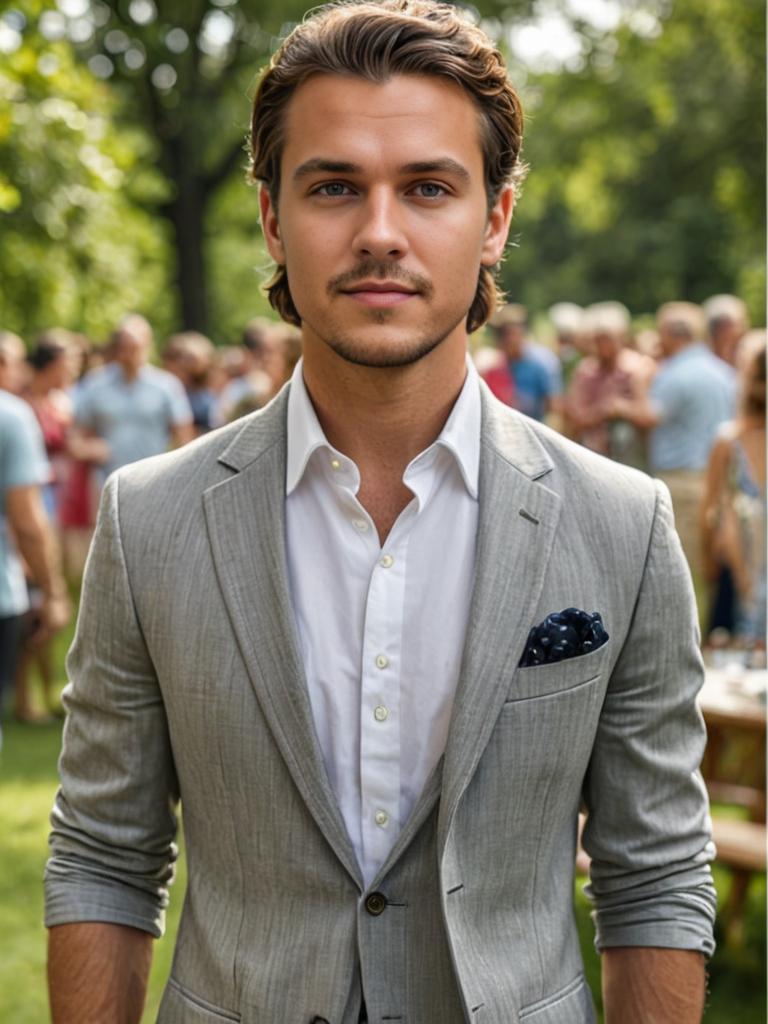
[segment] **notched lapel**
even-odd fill
[[[480,501],[475,580],[461,670],[446,748],[439,825],[439,849],[443,848],[457,805],[476,769],[507,695],[510,679],[520,660],[544,581],[560,511],[560,496],[544,485],[553,465],[544,447],[524,417],[500,405],[483,390],[483,426],[479,492]]]
[[[297,644],[289,591],[285,553],[284,508],[285,480],[285,402],[278,399],[265,423],[253,418],[219,460],[237,471],[232,477],[210,488],[203,497],[208,534],[219,584],[253,689],[287,766],[307,806],[338,858],[362,890],[360,871],[328,778],[314,727],[306,681]],[[277,417],[282,429],[275,429]]]

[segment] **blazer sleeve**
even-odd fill
[[[584,848],[592,858],[590,883],[585,890],[594,902],[597,947],[640,946],[692,949],[711,955],[714,949],[713,926],[717,901],[708,864],[714,856],[707,794],[699,769],[706,739],[704,724],[695,699],[703,681],[696,608],[690,574],[675,530],[669,493],[657,480],[655,511],[643,575],[630,626],[613,671],[601,715],[583,793],[588,815],[583,838]]]
[[[120,474],[110,477],[103,492],[95,534],[86,569],[75,639],[67,659],[68,682],[63,698],[67,713],[59,768],[61,781],[51,816],[50,856],[45,873],[45,924],[49,926],[80,921],[108,922],[133,926],[159,937],[163,933],[168,884],[173,876],[178,788],[161,692],[136,613],[121,541],[118,497]]]

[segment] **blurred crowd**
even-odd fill
[[[44,332],[28,346],[16,334],[0,331],[0,707],[10,701],[12,713],[20,721],[40,721],[62,713],[54,689],[53,637],[71,618],[70,594],[77,593],[95,521],[100,492],[106,476],[121,466],[184,444],[206,432],[265,405],[288,380],[300,356],[300,337],[297,329],[262,318],[248,322],[239,345],[216,348],[208,338],[197,332],[181,332],[166,339],[157,358],[152,327],[142,315],[129,314],[118,324],[105,345],[95,346],[85,336],[57,327]],[[42,683],[44,710],[33,707],[29,673],[35,667]]]
[[[701,305],[671,301],[660,308],[653,324],[635,330],[628,310],[619,302],[602,302],[586,308],[561,302],[531,322],[524,307],[514,302],[499,309],[473,349],[476,365],[490,389],[501,400],[602,455],[645,470],[669,486],[679,534],[699,596],[705,645],[740,649],[752,664],[764,664],[766,619],[765,521],[765,330],[751,330],[744,302],[734,296],[719,294]],[[99,346],[68,330],[52,327],[28,345],[14,334],[0,331],[0,695],[20,721],[41,718],[30,698],[30,669],[35,665],[43,686],[44,717],[61,714],[53,686],[52,637],[71,617],[70,594],[78,591],[101,488],[108,474],[123,465],[182,444],[267,404],[289,378],[302,352],[297,329],[261,317],[246,324],[240,344],[217,348],[200,332],[182,332],[167,338],[156,353],[152,327],[144,317],[130,313],[118,324],[106,344]]]

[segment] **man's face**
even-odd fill
[[[613,368],[623,346],[623,336],[617,332],[604,330],[602,331],[596,331],[593,336],[592,347],[597,358],[601,365],[609,369]]]
[[[510,323],[504,325],[497,330],[497,343],[500,350],[510,359],[516,360],[521,358],[525,346],[526,332],[525,324]]]
[[[149,354],[149,340],[138,330],[123,329],[117,340],[114,359],[123,369],[127,375],[134,376],[146,362]]]
[[[347,362],[376,367],[407,365],[421,359],[447,338],[464,343],[466,315],[474,297],[481,263],[492,266],[502,255],[512,208],[512,190],[505,190],[489,216],[484,182],[479,117],[474,104],[458,85],[442,78],[397,75],[381,85],[351,76],[314,75],[296,90],[287,108],[278,210],[264,188],[261,195],[262,219],[271,257],[286,267],[292,297],[301,317],[305,354],[326,346]]]
[[[22,386],[23,374],[22,372],[23,366],[22,360],[17,358],[14,353],[7,351],[0,356],[0,389],[8,391],[15,394],[19,392]]]

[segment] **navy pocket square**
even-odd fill
[[[548,615],[544,621],[531,629],[519,667],[528,667],[558,662],[592,652],[603,646],[609,638],[598,612],[589,613],[572,607],[559,612]]]

